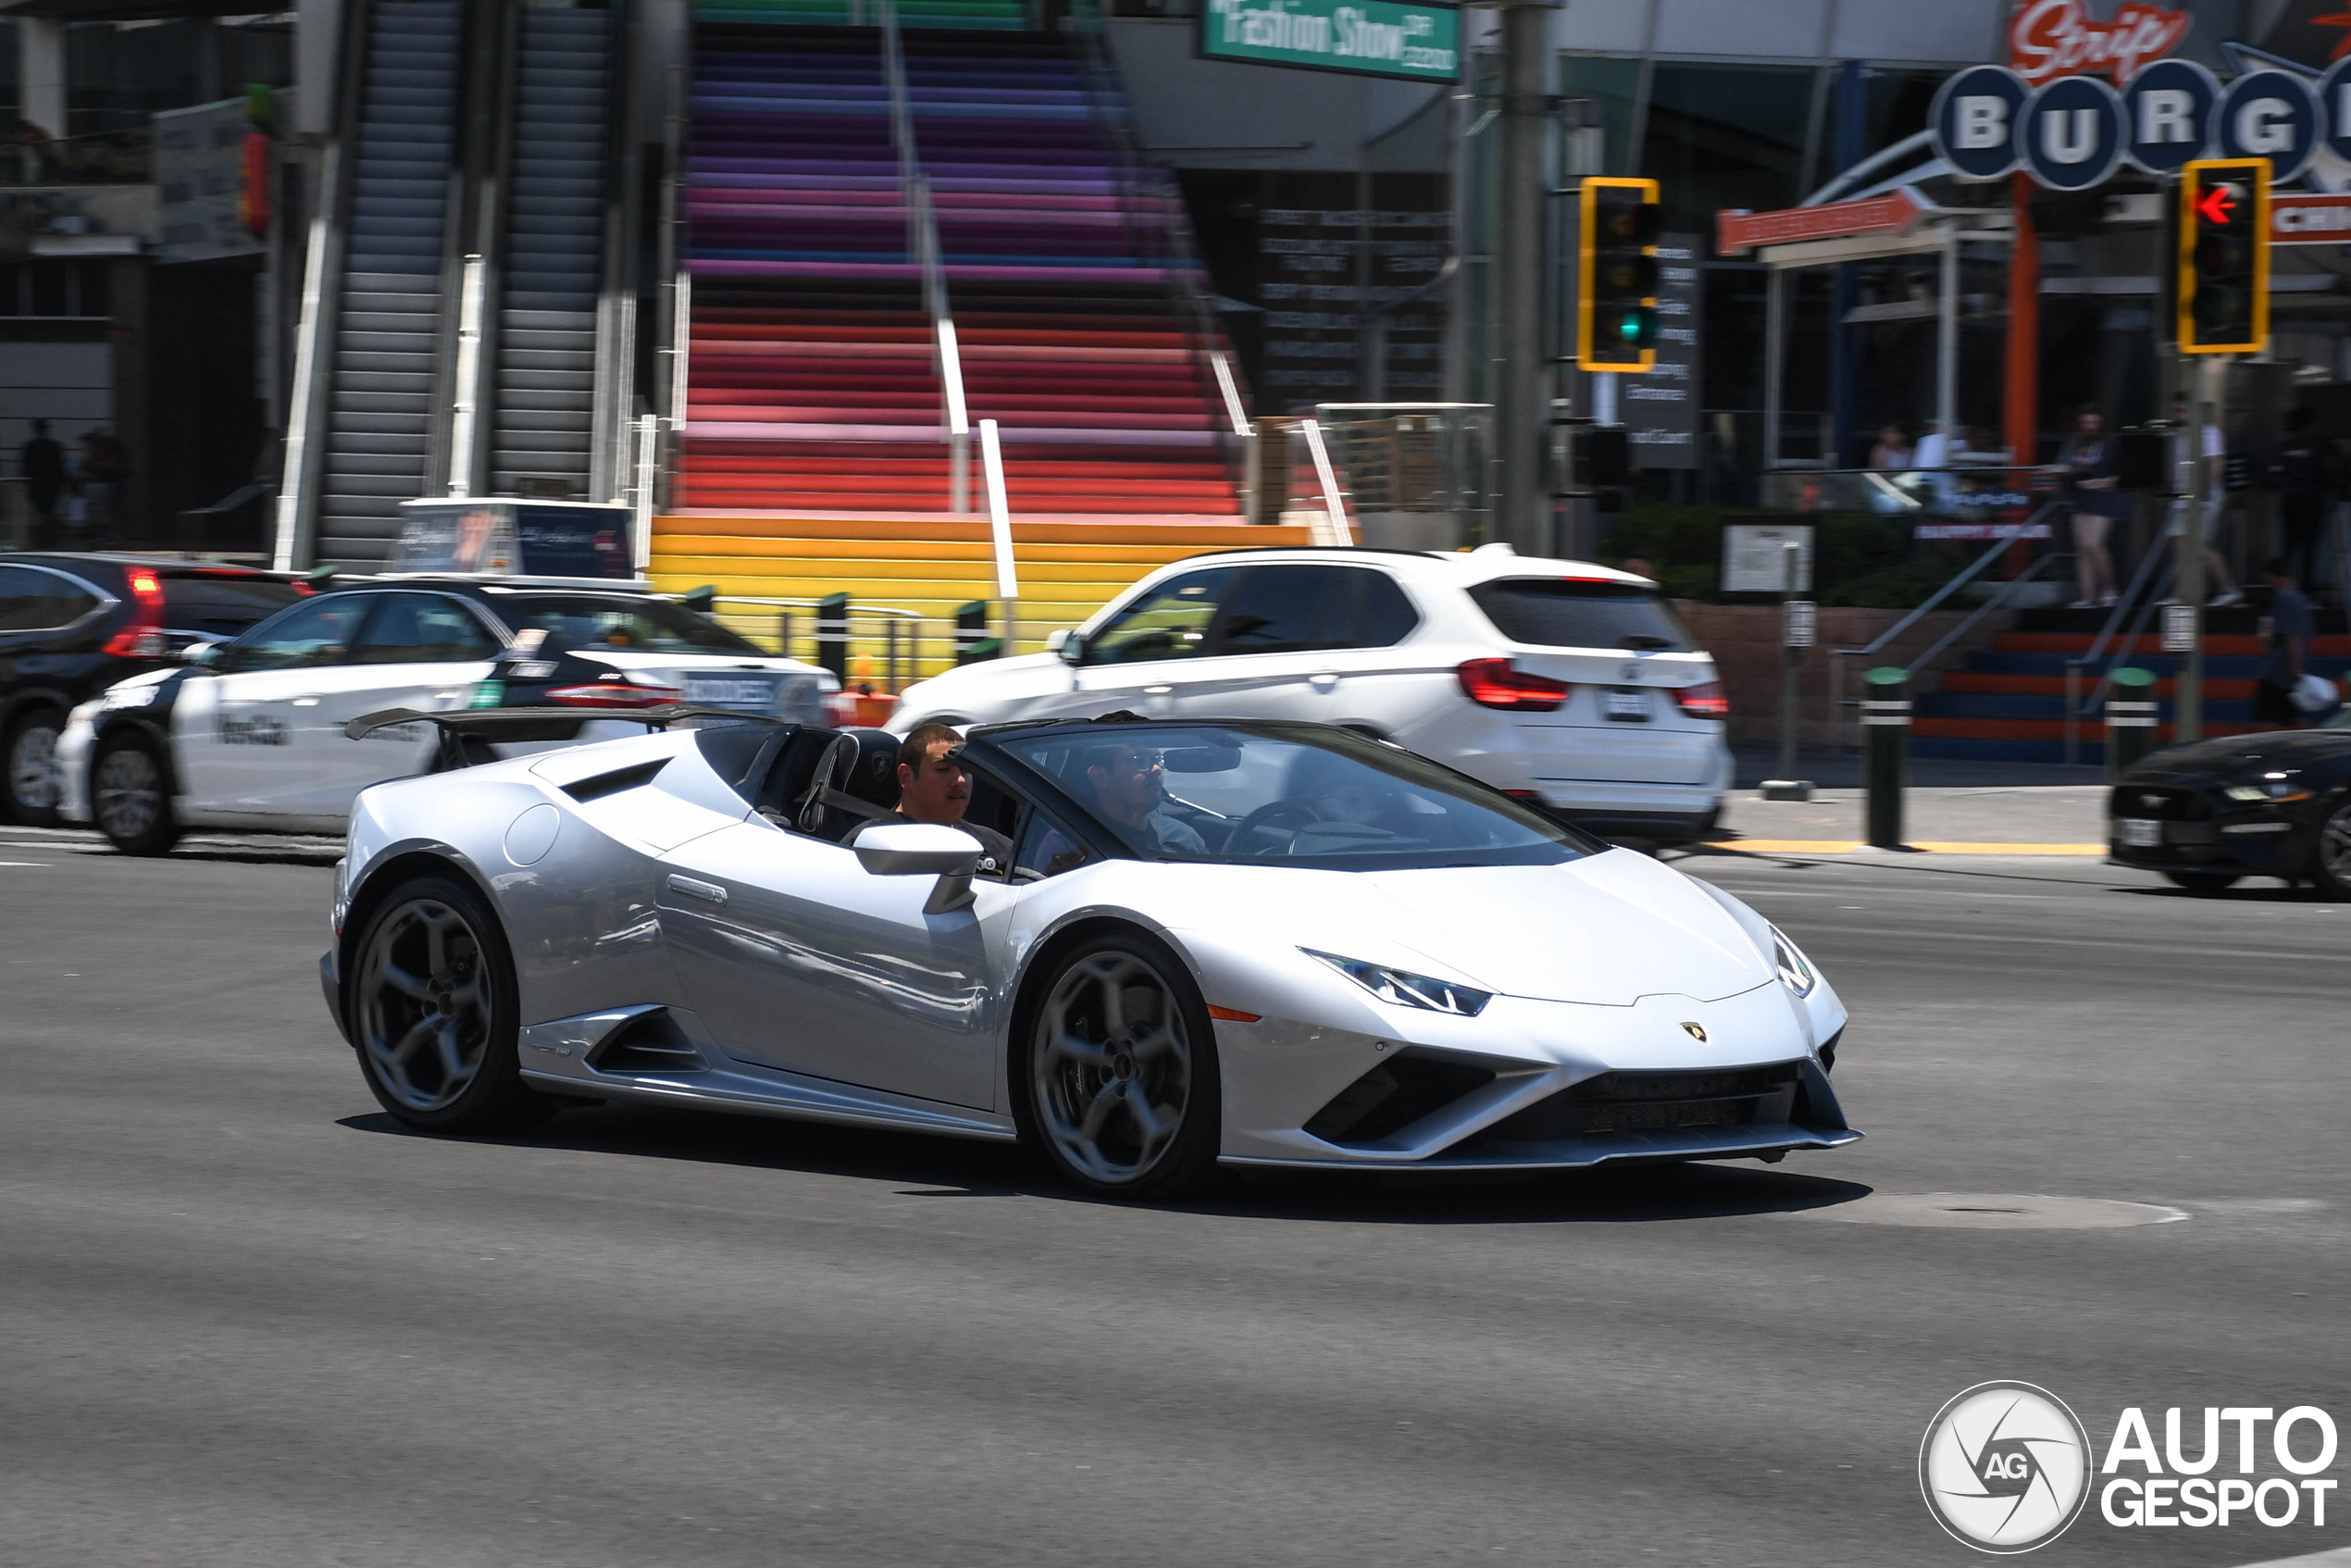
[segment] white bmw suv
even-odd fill
[[[1479,778],[1601,834],[1670,843],[1696,840],[1714,825],[1734,774],[1725,737],[1726,703],[1711,657],[1698,647],[1654,582],[1591,564],[1521,556],[1503,544],[1454,554],[1365,549],[1254,549],[1200,555],[1155,571],[1044,653],[968,665],[908,688],[889,725],[900,734],[921,723],[975,724],[1133,710],[1151,716],[1285,718],[1335,723],[1387,740]]]

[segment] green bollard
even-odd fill
[[[2106,728],[2107,770],[2109,780],[2119,778],[2155,747],[2158,720],[2158,704],[2155,697],[2157,679],[2153,672],[2133,666],[2113,670],[2107,705]]]
[[[1870,670],[1863,678],[1862,723],[1866,730],[1864,765],[1866,839],[1872,847],[1896,850],[1904,847],[1903,805],[1911,704],[1907,694],[1907,670],[1894,666]]]

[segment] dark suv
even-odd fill
[[[26,553],[0,554],[0,817],[27,826],[54,825],[58,790],[51,759],[69,708],[125,678],[176,661],[189,644],[230,638],[309,591],[286,575],[230,565],[133,555]]]

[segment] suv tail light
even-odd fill
[[[1674,697],[1684,715],[1695,717],[1713,719],[1726,719],[1728,713],[1727,697],[1721,683],[1710,681],[1675,689]]]
[[[547,701],[566,705],[632,708],[653,708],[679,703],[683,694],[676,688],[614,681],[551,689],[545,694]]]
[[[103,653],[115,657],[161,659],[170,651],[163,628],[164,592],[153,569],[133,566],[126,573],[131,598],[131,613],[127,622],[104,644]]]
[[[1571,684],[1516,669],[1509,658],[1484,658],[1466,661],[1458,666],[1457,675],[1464,692],[1477,704],[1502,710],[1549,712],[1561,707],[1571,691]]]

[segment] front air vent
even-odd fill
[[[586,778],[564,786],[564,791],[577,801],[584,803],[650,783],[668,764],[666,757]]]
[[[1605,1073],[1579,1082],[1510,1116],[1478,1136],[1477,1144],[1537,1144],[1606,1134],[1701,1130],[1790,1121],[1799,1082],[1799,1064],[1788,1063],[1748,1069]]]
[[[665,1010],[656,1010],[638,1015],[613,1030],[588,1056],[587,1064],[598,1072],[628,1075],[699,1072],[708,1064]]]
[[[1304,1131],[1329,1143],[1363,1146],[1384,1139],[1493,1081],[1494,1072],[1468,1064],[1406,1053],[1377,1065],[1343,1089],[1302,1126]]]

